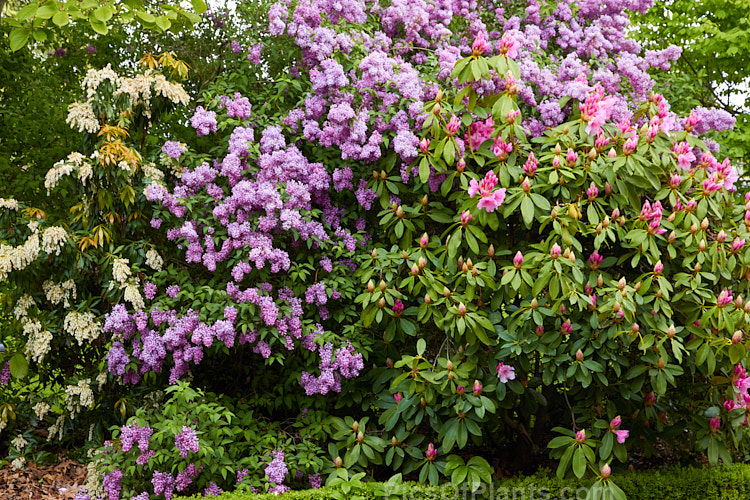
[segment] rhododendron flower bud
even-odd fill
[[[437,456],[437,451],[434,447],[433,443],[429,443],[428,448],[425,454],[425,457],[427,461],[431,462],[435,460]]]
[[[369,293],[373,293],[375,289],[375,286],[372,280],[369,280],[367,285],[367,289]]]
[[[531,185],[531,184],[528,177],[526,177],[521,184],[523,192],[527,193],[530,191]]]
[[[742,308],[744,303],[744,299],[743,299],[742,295],[738,295],[735,299],[735,307],[740,308]]]
[[[665,364],[665,360],[662,358],[660,358],[657,362],[657,367],[660,371],[661,370],[664,368]]]
[[[638,142],[638,134],[633,134],[627,139],[623,145],[623,152],[626,156],[632,154],[635,150],[637,146]]]
[[[401,300],[400,299],[396,299],[395,301],[392,309],[395,317],[400,317],[404,310],[404,306]]]
[[[389,368],[393,368],[394,366],[394,361],[389,358],[387,358],[386,362],[386,366]]]
[[[467,309],[466,311],[466,306],[462,303],[464,302],[460,302],[458,306],[458,315],[462,317],[466,315]]]
[[[710,433],[715,434],[718,430],[719,429],[721,424],[721,420],[719,416],[715,416],[710,419],[709,427],[710,425]]]
[[[397,218],[402,219],[405,215],[405,213],[401,205],[397,206],[396,213]]]
[[[443,294],[446,298],[451,296],[451,292],[448,288],[444,286]]]
[[[627,283],[625,278],[624,276],[619,279],[617,287],[619,291],[625,290],[624,289]]]
[[[516,120],[520,115],[520,110],[512,110],[508,112],[506,117],[509,124],[514,124]]]
[[[472,218],[472,214],[468,211],[464,210],[461,215],[461,224],[464,228],[465,227],[471,222]]]
[[[387,287],[387,286],[384,280],[381,280],[379,284],[379,288],[381,292],[385,291]]]
[[[591,255],[589,258],[590,265],[592,270],[597,270],[603,261],[603,257],[595,250]]]
[[[559,157],[555,157],[553,160],[553,161],[552,165],[555,170],[558,170],[560,167],[561,163]]]
[[[460,174],[461,173],[465,170],[466,164],[464,158],[460,158],[457,163],[457,170]]]
[[[597,187],[593,181],[592,181],[589,188],[587,190],[588,201],[593,201],[598,196],[599,192]]]
[[[361,430],[357,435],[357,439],[356,437],[358,443],[362,443],[362,442],[364,439],[364,434]]]
[[[572,325],[570,320],[567,320],[562,323],[561,328],[561,333],[564,335],[569,335],[572,331]]]
[[[611,159],[613,159],[617,157],[617,153],[614,147],[611,147],[608,153],[608,157]]]
[[[745,239],[740,239],[739,237],[735,237],[735,238],[732,243],[731,248],[731,252],[733,253],[737,253],[743,248],[745,243]]]
[[[500,54],[512,59],[514,59],[518,56],[518,52],[519,42],[512,36],[508,33],[504,33],[499,43],[498,50]]]
[[[664,267],[660,259],[654,266],[654,270],[653,271],[655,276],[660,276],[664,269]]]
[[[704,217],[700,224],[700,227],[701,231],[706,231],[709,225],[709,222],[707,218],[705,217]]]
[[[463,386],[457,386],[456,389],[457,394],[460,395],[464,395],[465,393],[465,387]]]
[[[668,329],[667,334],[668,338],[673,339],[676,334],[676,329],[674,323],[673,325],[672,323]]]
[[[501,383],[505,383],[516,378],[514,366],[506,365],[502,362],[499,362],[497,369],[497,375]]]
[[[523,255],[519,250],[514,257],[513,262],[513,264],[516,269],[520,269],[522,266],[524,259]]]
[[[334,464],[336,468],[341,468],[343,465],[343,461],[340,456],[337,456],[334,460]]]
[[[678,174],[671,174],[669,182],[670,188],[674,189],[678,188],[682,180],[680,175]]]
[[[536,298],[535,299],[534,297],[530,303],[530,308],[533,310],[538,308],[538,302]]]
[[[576,433],[576,435],[575,440],[577,444],[582,444],[586,439],[586,435],[585,430],[581,430]]]
[[[743,335],[743,331],[738,330],[736,331],[735,331],[732,337],[732,343],[734,344],[738,344],[742,342]]]
[[[542,325],[538,325],[537,327],[536,325],[535,333],[537,337],[539,337],[543,336],[544,332],[544,328]]]
[[[428,138],[424,138],[419,142],[419,146],[422,153],[427,154],[429,149],[430,141]]]
[[[355,433],[357,433],[359,429],[359,423],[360,422],[356,421],[352,424],[352,431]],[[394,395],[394,397],[398,403],[402,398],[400,394],[401,393],[398,393]]]
[[[578,159],[578,154],[571,148],[569,148],[566,155],[566,160],[569,167],[573,167],[576,163]]]
[[[566,309],[564,305],[560,305],[558,311],[560,315],[564,315],[566,311]]]
[[[604,283],[603,281],[603,277],[600,273],[597,278],[597,285],[598,287],[602,287]]]
[[[631,328],[631,332],[635,334],[636,333],[638,333],[640,328],[639,325],[640,324],[634,323]]]
[[[675,242],[676,238],[676,233],[673,231],[669,234],[668,239],[669,244],[673,244]]]
[[[603,480],[607,480],[611,473],[611,469],[609,465],[608,464],[604,464],[601,469],[601,476]]]
[[[429,238],[426,232],[421,236],[419,244],[421,249],[425,249],[427,246],[429,242]]]
[[[456,115],[452,115],[451,119],[446,126],[446,133],[449,137],[453,137],[458,133],[460,125],[459,121]]]
[[[487,40],[483,32],[480,31],[476,36],[472,46],[472,56],[476,58],[480,57],[489,47]]]
[[[685,122],[685,131],[690,132],[694,129],[694,128],[701,120],[700,116],[699,116],[693,111],[692,110],[690,114],[688,117]]]
[[[379,308],[382,309],[385,307],[386,303],[384,298],[381,298],[378,303]]]
[[[528,158],[523,167],[524,172],[530,177],[534,176],[538,166],[538,161],[535,157],[533,152],[530,152]]]
[[[473,395],[476,396],[480,396],[482,392],[483,387],[479,381],[475,379],[473,386]]]
[[[724,231],[723,228],[717,235],[716,240],[721,243],[725,241],[727,237],[727,235]]]
[[[717,307],[721,308],[725,307],[733,302],[733,298],[730,291],[725,288],[720,293],[717,298]]]
[[[438,114],[439,116],[441,112],[441,108],[440,104],[436,103],[433,107],[432,109],[432,113],[437,116]]]
[[[583,352],[579,349],[578,349],[575,354],[576,361],[581,362],[583,361],[584,357],[584,356]]]
[[[423,270],[426,266],[426,260],[424,257],[420,257],[418,261],[418,268],[419,270]],[[413,273],[413,268],[412,271]]]
[[[490,246],[488,248],[487,254],[490,258],[494,257],[495,253],[494,245],[492,244],[490,244]]]
[[[654,405],[656,402],[656,396],[653,392],[646,394],[645,400],[645,404],[650,407]]]
[[[560,256],[561,252],[561,247],[556,243],[551,247],[550,251],[550,255],[553,259],[557,259]]]
[[[413,264],[411,268],[411,275],[413,276],[417,276],[419,273],[420,268],[419,268],[417,264]]]

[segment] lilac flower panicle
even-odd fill
[[[200,449],[199,441],[195,431],[191,427],[183,426],[181,432],[175,436],[175,447],[179,450],[181,458],[187,458],[189,452],[198,452]]]
[[[103,491],[109,500],[120,500],[121,483],[123,474],[119,469],[115,469],[111,472],[102,474],[103,479],[102,484]]]
[[[284,481],[285,478],[288,473],[288,469],[284,461],[284,452],[280,448],[272,452],[273,459],[271,461],[266,467],[264,471],[268,478],[268,481],[280,486]]]

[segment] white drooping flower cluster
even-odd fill
[[[55,188],[63,177],[71,174],[74,170],[74,165],[63,160],[54,163],[52,168],[46,173],[45,180],[45,187],[49,197],[51,190]]]
[[[48,195],[59,183],[62,178],[76,171],[79,180],[84,186],[87,180],[93,177],[93,167],[81,153],[74,152],[68,155],[67,159],[56,162],[50,170],[46,173],[45,180],[45,186]],[[96,153],[91,155],[91,159],[96,159],[98,156],[98,151],[94,151]]]
[[[81,313],[75,311],[71,311],[65,316],[64,323],[64,327],[65,331],[74,336],[77,340],[79,347],[85,341],[91,342],[97,339],[102,334],[102,327],[96,320],[94,314],[88,311]]]
[[[42,232],[42,243],[41,247],[43,251],[50,255],[52,254],[59,255],[65,242],[69,237],[68,233],[63,227],[57,226],[50,226]]]
[[[25,351],[25,354],[28,360],[33,361],[37,363],[41,363],[46,355],[50,350],[50,344],[53,337],[52,333],[47,330],[41,330],[41,324],[37,321],[26,320],[24,326],[24,333],[28,335]]]
[[[13,312],[15,316],[18,320],[22,320],[24,318],[28,315],[28,309],[36,304],[32,296],[28,294],[24,294],[21,298],[18,299],[14,307]]]
[[[68,385],[65,389],[66,396],[65,399],[66,406],[70,414],[70,419],[75,419],[76,415],[84,408],[92,408],[94,404],[94,397],[93,392],[90,387],[90,379],[81,380],[75,385]]]
[[[157,272],[162,270],[163,264],[163,259],[154,248],[150,248],[146,254],[146,264]]]
[[[173,83],[169,81],[162,74],[158,74],[154,76],[154,83],[155,81],[154,89],[157,94],[167,98],[175,104],[180,104],[185,106],[190,102],[190,97],[181,85],[177,83]]]
[[[144,177],[150,178],[154,181],[164,181],[164,174],[154,163],[150,162],[142,166]]]
[[[68,115],[65,121],[74,129],[76,129],[81,132],[97,133],[100,129],[100,124],[94,112],[91,102],[87,101],[88,102],[77,102],[71,103],[68,107]]]
[[[33,408],[36,416],[39,421],[43,420],[46,415],[50,410],[50,405],[44,401],[39,401]]]
[[[141,105],[144,107],[144,114],[149,118],[151,117],[150,104],[151,98],[153,97],[152,86],[155,93],[171,101],[175,104],[187,105],[190,99],[188,94],[180,84],[170,82],[161,74],[154,74],[150,70],[143,74],[137,75],[133,78],[120,78],[118,81],[119,88],[115,91],[114,95],[125,94],[129,96],[130,101],[132,108]]]
[[[132,272],[129,263],[129,259],[115,258],[113,264],[112,271],[114,280],[121,284],[125,283],[132,274]]]
[[[39,234],[32,233],[24,244],[16,247],[16,246],[0,244],[0,281],[4,281],[9,273],[14,270],[21,270],[25,268],[38,257],[40,250]]]
[[[75,282],[71,279],[66,281],[61,283],[56,283],[51,280],[46,280],[42,285],[42,287],[45,292],[46,297],[53,305],[57,305],[62,302],[64,307],[70,307],[69,298],[75,299],[77,295]]]
[[[10,210],[18,211],[19,208],[17,200],[10,198],[11,199],[0,198],[0,208],[4,208]]]
[[[130,302],[135,310],[141,311],[145,308],[145,304],[139,289],[138,285],[130,282],[127,282],[120,287],[124,289],[124,300]]]
[[[25,457],[18,457],[11,462],[12,469],[14,470],[18,470],[24,468],[26,464],[26,460]]]
[[[102,82],[109,80],[114,86],[118,86],[119,77],[115,71],[111,68],[111,64],[107,64],[107,66],[99,70],[93,69],[89,69],[82,83],[82,88],[86,90],[87,96],[89,98],[93,97],[98,89]]]
[[[65,415],[60,415],[57,419],[55,423],[49,427],[47,440],[48,442],[55,438],[56,433],[58,436],[57,440],[62,440],[63,436],[64,430]]]
[[[129,176],[133,174],[135,172],[134,171],[133,167],[123,160],[118,163],[118,167],[122,170],[126,172]]]
[[[107,371],[102,371],[104,372],[100,372],[96,379],[96,381],[98,385],[99,390],[101,390],[101,387],[106,383],[107,379]]]
[[[18,436],[11,441],[11,443],[16,449],[17,450],[22,450],[28,443],[28,442],[24,437],[22,434],[18,434]]]

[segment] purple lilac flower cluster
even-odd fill
[[[135,462],[139,465],[146,465],[155,452],[149,449],[149,442],[154,430],[147,425],[142,427],[137,425],[134,421],[128,425],[121,427],[121,444],[123,452],[129,452],[136,443],[141,453]]]
[[[273,459],[269,462],[264,471],[267,477],[269,482],[273,483],[278,486],[283,483],[288,473],[288,469],[284,461],[284,452],[280,448],[271,452]]]
[[[2,370],[0,370],[0,385],[7,385],[10,380],[11,374],[10,365],[9,361],[5,361]]]
[[[187,458],[189,452],[198,452],[200,448],[199,440],[195,430],[188,426],[183,426],[181,432],[175,436],[175,446],[179,451],[181,458]]]
[[[119,500],[122,486],[121,485],[123,474],[120,470],[115,468],[111,473],[103,473],[102,489],[109,500]]]

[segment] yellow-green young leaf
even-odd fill
[[[207,8],[205,2],[202,0],[191,0],[191,5],[192,3],[193,8],[197,14],[201,14],[205,12]]]
[[[97,20],[92,17],[89,21],[92,28],[95,32],[102,35],[106,35],[108,32],[108,26],[104,23]]]
[[[21,9],[15,17],[19,21],[23,21],[35,16],[39,7],[38,3],[31,3]]]
[[[11,51],[16,51],[23,47],[27,43],[30,33],[29,29],[21,28],[14,28],[10,33],[10,45]]]
[[[83,10],[89,10],[97,7],[97,6],[101,4],[95,0],[83,0],[85,1],[81,2],[80,7]]]
[[[32,33],[33,38],[37,41],[42,42],[46,40],[47,38],[47,32],[43,29],[35,29]]]
[[[105,23],[111,19],[114,13],[114,9],[110,7],[106,6],[101,6],[93,12],[94,17],[100,21]]]
[[[147,12],[143,11],[136,11],[136,16],[141,19],[144,23],[148,23],[149,24],[154,23],[156,19],[154,16]]]
[[[69,16],[67,12],[59,11],[51,18],[53,22],[56,26],[61,27],[66,26],[69,22]]]
[[[170,28],[171,24],[171,21],[165,16],[161,16],[156,18],[156,24],[162,31],[166,31]]]
[[[36,13],[36,17],[44,19],[49,19],[53,17],[58,11],[57,5],[51,1],[40,6]]]

